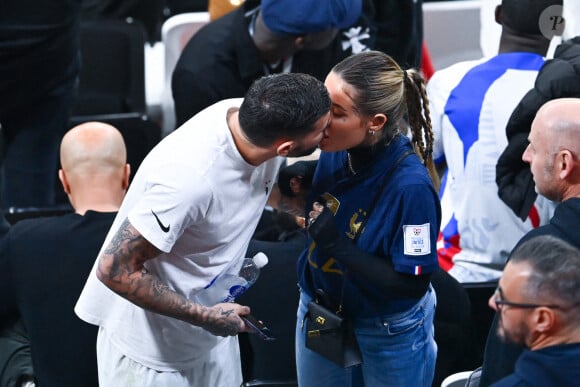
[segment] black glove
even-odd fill
[[[331,252],[336,246],[340,239],[340,235],[336,227],[333,213],[329,208],[325,206],[322,213],[313,221],[310,221],[308,225],[308,232],[314,240],[319,248],[327,252]]]
[[[325,206],[322,212],[314,221],[310,222],[307,230],[321,252],[328,257],[332,257],[344,265],[353,275],[350,279],[368,294],[379,300],[394,300],[423,297],[430,283],[431,273],[416,276],[395,271],[391,259],[383,256],[378,256],[361,250],[351,241],[340,234],[336,227],[332,211]]]

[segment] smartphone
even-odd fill
[[[252,330],[255,333],[261,338],[265,340],[275,340],[276,338],[268,327],[265,326],[261,321],[257,320],[254,316],[250,315],[243,315],[245,316],[240,316]]]

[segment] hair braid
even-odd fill
[[[429,106],[425,86],[425,82],[420,72],[416,69],[403,70],[392,57],[380,51],[368,51],[346,57],[331,70],[356,90],[352,98],[360,113],[365,116],[372,117],[377,114],[384,114],[388,119],[380,135],[382,141],[389,142],[404,127],[409,129],[412,135],[412,143],[415,151],[429,171],[434,185],[438,190],[439,178],[432,159],[433,141],[433,135],[429,113]]]
[[[434,164],[432,155],[433,149],[434,137],[430,117],[429,103],[426,92],[425,82],[421,74],[414,69],[407,70],[409,80],[407,83],[407,102],[408,118],[412,136],[412,142],[416,150],[421,157],[424,164],[427,168],[429,172],[434,185],[438,190],[440,180]]]

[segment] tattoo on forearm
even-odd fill
[[[156,297],[160,297],[167,293],[168,292],[172,292],[170,288],[166,285],[158,281],[154,281],[152,284],[152,294]]]
[[[122,296],[142,307],[160,313],[174,317],[184,319],[191,311],[191,303],[184,297],[176,293],[172,289],[150,273],[144,265],[146,261],[159,255],[160,251],[143,237],[126,219],[104,251],[97,268],[99,277],[113,290]]]
[[[184,296],[177,293],[167,285],[163,283],[145,267],[145,262],[158,256],[161,252],[149,242],[131,225],[129,221],[125,220],[100,257],[97,269],[97,276],[111,289],[128,300],[146,309],[198,325],[217,335],[235,335],[239,330],[239,319],[229,317],[235,314],[234,308],[212,307],[207,307],[193,303]]]

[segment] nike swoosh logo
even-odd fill
[[[170,225],[165,226],[160,220],[157,214],[151,209],[151,212],[155,218],[159,226],[164,233],[165,233],[169,232],[170,228]]]

